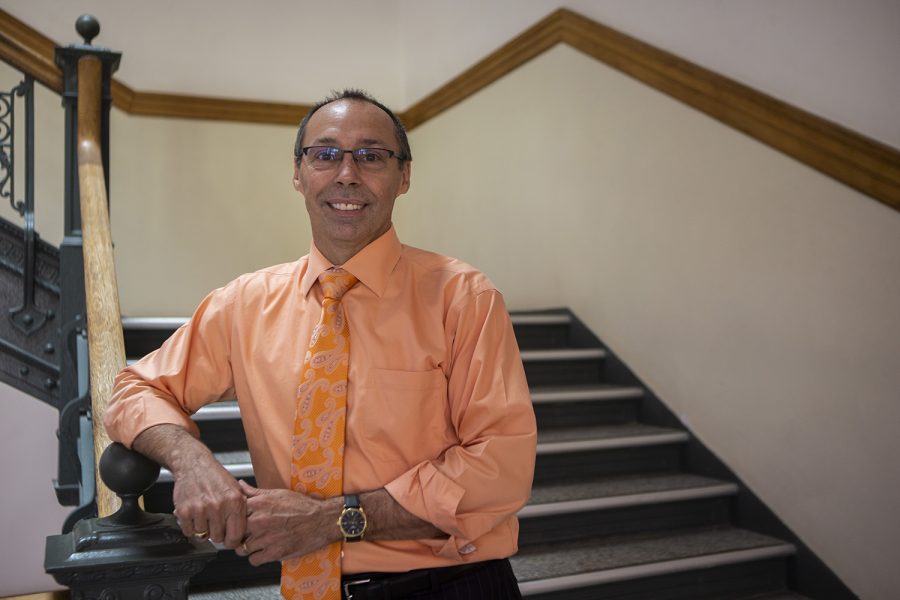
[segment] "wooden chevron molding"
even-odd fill
[[[196,119],[204,119],[260,123],[297,125],[310,107],[303,104],[291,104],[136,91],[114,79],[112,85],[113,106],[133,115]],[[61,69],[54,63],[54,50],[58,44],[4,11],[0,10],[0,58],[60,94],[63,86]]]
[[[900,211],[900,151],[793,106],[565,9],[560,8],[401,114],[409,129],[416,128],[556,45],[562,42],[649,86],[676,99],[893,208]],[[296,125],[310,107],[299,104],[286,104],[135,91],[117,81],[113,83],[113,104],[129,114]],[[54,42],[0,9],[0,58],[58,92],[62,85],[60,71],[53,62]]]

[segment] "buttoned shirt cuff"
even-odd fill
[[[471,540],[467,538],[457,514],[460,502],[466,492],[464,488],[442,473],[429,462],[424,462],[385,485],[386,491],[408,512],[433,525],[450,536],[443,544],[431,546],[435,555],[457,561],[466,561],[465,555],[471,553]]]

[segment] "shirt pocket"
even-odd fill
[[[408,371],[374,368],[369,370],[359,392],[354,394],[355,402],[352,408],[352,430],[360,434],[360,449],[368,456],[385,461],[401,461],[410,467],[423,461],[436,458],[455,442],[455,435],[451,426],[447,398],[447,382],[441,369],[425,371]]]

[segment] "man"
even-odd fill
[[[409,189],[412,158],[403,125],[391,111],[361,91],[349,90],[318,103],[303,120],[296,138],[293,185],[304,197],[313,235],[309,256],[247,275],[208,295],[194,316],[158,350],[121,372],[105,421],[111,437],[158,461],[173,472],[175,513],[185,534],[207,537],[247,556],[253,565],[282,560],[282,594],[289,598],[340,598],[340,588],[358,598],[518,598],[518,589],[506,558],[517,550],[517,512],[528,498],[534,467],[536,427],[520,357],[503,299],[486,277],[460,261],[401,245],[390,222],[395,199]],[[189,416],[206,403],[237,396],[258,488],[234,480],[201,442]]]

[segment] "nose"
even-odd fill
[[[347,151],[342,157],[341,161],[337,168],[336,178],[336,182],[341,184],[348,185],[358,184],[359,180],[359,168],[352,154]]]

